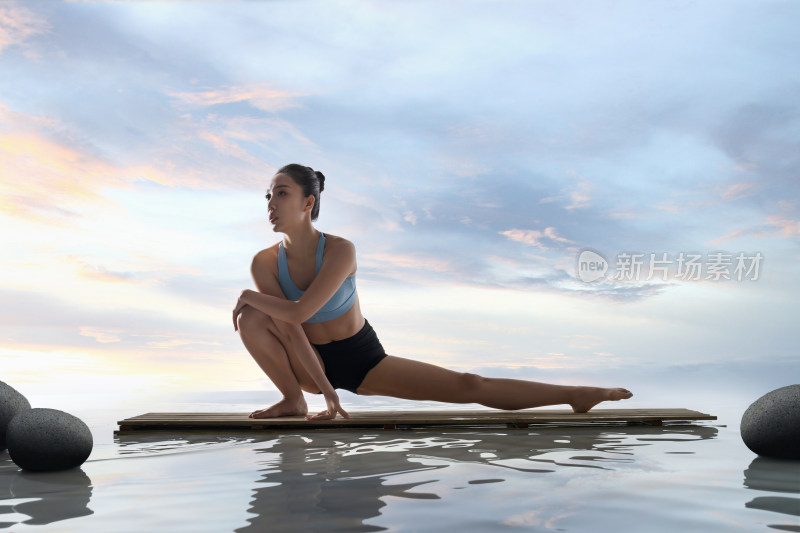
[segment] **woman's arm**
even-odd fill
[[[345,419],[350,417],[340,406],[337,394],[327,378],[313,349],[300,323],[290,323],[273,317],[274,324],[292,346],[287,346],[294,352],[309,375],[325,397],[332,419],[339,412]],[[251,273],[260,295],[285,301],[275,275],[267,263],[270,259],[260,254],[255,257],[251,266]],[[237,328],[237,317],[243,306],[241,298],[234,311],[234,323]]]
[[[285,323],[283,325],[276,321],[276,325],[287,337],[291,344],[291,348],[300,360],[301,363],[320,390],[322,394],[327,396],[335,391],[324,373],[316,354],[311,345],[305,333],[301,327],[297,325]]]
[[[294,323],[283,320],[253,305],[271,317],[280,333],[288,340],[304,367],[322,392],[333,389],[327,379],[302,327],[299,323]],[[291,304],[295,302],[288,302],[284,297],[275,274],[270,264],[272,258],[263,252],[255,256],[251,265],[251,274],[258,292],[247,290],[243,292],[274,300],[278,303],[287,303]],[[239,301],[234,312],[234,323],[237,327],[237,318],[242,306],[251,304],[240,297]]]
[[[350,418],[348,413],[341,407],[338,395],[333,387],[327,378],[305,333],[299,325],[283,323],[289,327],[289,338],[294,352],[300,360],[303,366],[319,388],[325,399],[327,408],[326,412],[313,416],[307,416],[307,418],[320,419],[331,419],[336,417],[337,413],[342,415],[346,419]]]
[[[267,294],[259,289],[260,292],[248,290],[243,291],[240,297],[240,302],[258,309],[274,319],[279,319],[291,324],[301,324],[315,314],[337,291],[345,279],[355,268],[355,249],[351,242],[344,239],[339,239],[330,247],[325,256],[320,272],[299,300],[295,302]]]

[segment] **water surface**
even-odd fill
[[[0,531],[210,531],[496,531],[500,530],[557,531],[800,531],[800,461],[782,461],[757,458],[740,441],[735,414],[713,423],[656,427],[633,426],[472,430],[395,430],[232,433],[224,434],[198,431],[113,433],[104,429],[90,459],[79,469],[51,474],[32,474],[19,471],[5,453],[0,454]]]

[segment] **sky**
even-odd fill
[[[265,188],[277,168],[296,161],[326,173],[318,229],[350,239],[357,247],[360,304],[389,353],[490,375],[628,387],[645,403],[710,388],[730,394],[757,394],[797,381],[798,252],[800,248],[800,33],[800,3],[788,1],[464,1],[116,2],[1,2],[0,14],[0,379],[27,391],[89,394],[274,390],[232,331],[231,311],[241,290],[253,287],[248,268],[254,253],[280,240],[267,223]]]

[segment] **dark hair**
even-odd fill
[[[304,196],[313,195],[315,200],[311,213],[311,220],[315,220],[318,218],[320,206],[320,194],[324,189],[325,176],[320,171],[315,171],[310,167],[305,166],[298,164],[288,164],[280,169],[276,174],[284,174],[292,178],[294,182],[301,186]]]

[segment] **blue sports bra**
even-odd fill
[[[333,296],[311,317],[304,323],[315,323],[328,321],[339,317],[349,310],[355,302],[356,297],[355,274],[346,278]],[[278,250],[278,282],[283,293],[288,300],[298,301],[305,291],[299,290],[292,280],[288,268],[286,253],[282,241]],[[316,257],[316,274],[321,270],[325,240],[324,234],[320,232]]]

